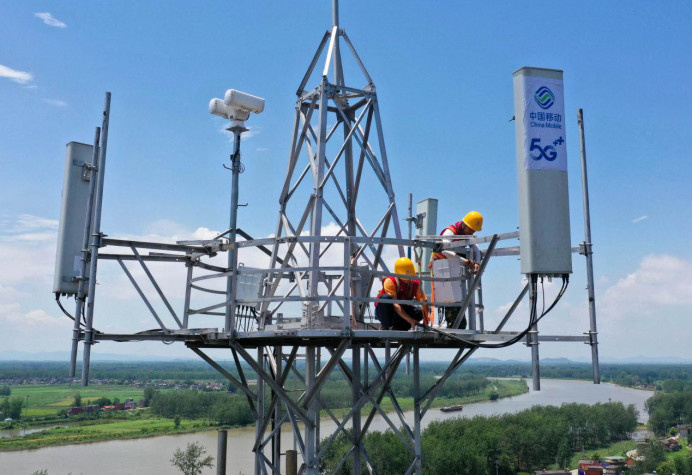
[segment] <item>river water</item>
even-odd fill
[[[216,456],[217,438],[216,431],[186,434],[53,447],[39,449],[0,453],[0,475],[30,474],[37,470],[46,469],[50,475],[71,475],[180,474],[169,463],[175,448],[184,448],[187,443],[197,441],[205,446],[209,454]],[[591,404],[599,402],[620,401],[626,404],[634,404],[640,412],[639,420],[646,423],[648,416],[644,409],[644,403],[654,392],[619,387],[611,384],[594,385],[590,382],[559,380],[542,380],[542,390],[500,400],[466,405],[462,412],[443,413],[437,409],[430,409],[423,420],[423,427],[433,420],[442,420],[457,417],[487,416],[495,414],[514,413],[538,405],[559,405],[572,402]],[[251,451],[254,440],[254,428],[228,430],[227,474],[251,474],[254,469],[254,457]],[[287,425],[282,440],[282,451],[293,446],[293,440]],[[322,420],[321,431],[323,437],[335,430],[335,424],[331,421]],[[378,416],[370,427],[374,430],[385,430],[389,426]],[[411,425],[413,421],[412,413],[406,413],[406,419]],[[203,474],[214,474],[216,470],[208,469]]]

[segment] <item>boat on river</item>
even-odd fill
[[[445,406],[440,408],[441,411],[444,412],[457,412],[462,410],[463,409],[463,405],[452,405],[450,406]]]

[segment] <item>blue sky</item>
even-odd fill
[[[518,223],[512,89],[512,72],[524,65],[564,70],[573,246],[584,240],[576,111],[583,107],[585,115],[601,352],[604,358],[681,356],[692,335],[689,322],[692,305],[691,194],[692,94],[688,85],[692,67],[692,6],[687,2],[474,2],[343,2],[340,19],[376,84],[399,213],[404,217],[410,192],[416,201],[428,197],[440,199],[439,224],[455,222],[469,209],[481,210],[487,220],[482,234],[515,230]],[[0,47],[0,163],[0,321],[8,337],[0,350],[28,350],[25,337],[36,338],[37,350],[60,351],[69,347],[69,326],[52,301],[51,284],[66,142],[90,142],[100,119],[104,90],[113,92],[103,227],[108,235],[169,239],[196,236],[227,228],[230,175],[221,167],[232,149],[221,120],[208,114],[207,102],[232,87],[267,98],[266,112],[249,120],[251,131],[242,143],[246,171],[241,178],[240,226],[257,237],[274,232],[278,195],[288,156],[296,89],[331,17],[331,1],[287,2],[3,2],[0,7],[4,35]],[[545,324],[545,332],[579,334],[588,329],[583,258],[575,255],[573,283],[565,300]],[[114,329],[145,316],[146,308],[105,269],[97,322]],[[487,316],[496,318],[522,287],[518,263],[510,258],[490,265],[485,283]],[[542,355],[587,359],[585,345],[543,345]],[[186,355],[184,349],[142,344],[136,351],[161,355]],[[528,350],[522,346],[482,356],[527,358]],[[130,352],[135,347],[103,343],[97,351]],[[357,87],[365,84],[347,69]],[[359,212],[369,219],[367,205]]]

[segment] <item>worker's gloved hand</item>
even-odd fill
[[[437,253],[441,252],[443,249],[443,243],[441,242],[439,242],[434,244],[433,251]]]

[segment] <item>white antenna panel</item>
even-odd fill
[[[53,292],[64,294],[77,294],[78,282],[82,252],[90,185],[90,180],[96,179],[96,174],[91,172],[86,165],[91,164],[94,146],[71,141],[67,146],[65,162],[61,212],[60,216]]]

